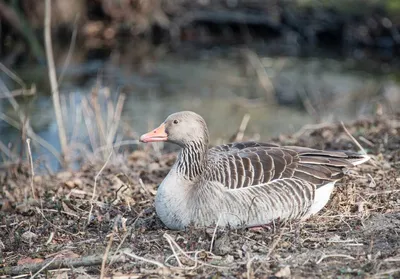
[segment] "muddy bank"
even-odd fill
[[[321,213],[305,223],[294,223],[264,231],[197,229],[192,228],[184,232],[168,231],[156,216],[152,205],[157,186],[167,173],[175,158],[175,153],[159,155],[148,146],[131,154],[126,158],[114,158],[100,171],[105,163],[87,165],[77,172],[62,172],[51,175],[35,176],[32,181],[29,166],[8,166],[1,169],[0,174],[1,227],[0,234],[0,275],[9,274],[18,275],[30,273],[16,265],[25,265],[33,274],[45,265],[54,270],[49,274],[53,277],[60,273],[81,278],[92,276],[130,275],[134,278],[148,278],[190,276],[195,278],[217,276],[223,278],[293,277],[298,278],[336,278],[342,276],[346,278],[395,278],[399,276],[400,234],[400,115],[388,117],[379,116],[373,119],[362,119],[346,125],[349,131],[372,157],[371,161],[350,172],[338,185],[331,201]],[[356,146],[339,124],[306,127],[293,135],[283,135],[272,140],[281,144],[296,144],[315,148],[357,150]],[[118,255],[111,263],[105,259],[107,255]]]

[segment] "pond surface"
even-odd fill
[[[244,118],[249,119],[245,132],[246,137],[265,141],[282,133],[292,133],[300,129],[303,125],[321,122],[346,121],[374,113],[379,103],[389,110],[400,106],[400,86],[393,80],[394,73],[387,67],[368,67],[351,59],[326,57],[299,58],[282,55],[271,57],[249,49],[229,48],[197,49],[179,52],[169,52],[161,47],[151,51],[114,51],[98,59],[91,59],[76,50],[67,69],[63,72],[64,55],[58,55],[58,74],[63,76],[60,85],[67,131],[71,141],[88,144],[91,132],[96,130],[96,121],[87,121],[82,113],[82,100],[97,88],[98,98],[105,101],[99,107],[112,127],[112,119],[106,115],[111,103],[116,104],[118,96],[125,95],[119,130],[121,135],[114,140],[129,140],[157,126],[171,113],[182,110],[192,110],[202,115],[208,124],[213,144],[232,139]],[[59,151],[57,128],[50,94],[46,67],[28,66],[19,69],[13,69],[28,86],[33,83],[37,85],[37,94],[33,97],[16,98],[22,109],[27,116],[34,131]],[[12,149],[20,146],[21,132],[0,119],[1,141]],[[18,116],[6,98],[1,98],[0,111],[18,121]],[[9,90],[19,89],[18,85],[2,74],[2,79]],[[52,158],[45,149],[34,147],[34,159],[43,155]],[[102,146],[100,140],[96,145]]]

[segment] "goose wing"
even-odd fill
[[[319,187],[329,182],[335,181],[341,178],[344,174],[344,169],[352,167],[367,158],[355,153],[323,151],[309,148],[286,146],[282,147],[274,144],[250,142],[221,145],[210,149],[208,154],[209,166],[205,174],[206,179],[212,181],[218,181],[230,189],[234,189],[258,185],[270,182],[279,179],[292,178],[306,181]]]

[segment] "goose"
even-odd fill
[[[340,180],[345,174],[346,170],[369,160],[369,156],[345,151],[326,151],[294,146],[281,146],[269,143],[253,142],[237,142],[209,148],[209,135],[206,123],[200,115],[190,111],[183,111],[172,114],[157,128],[141,136],[140,141],[145,143],[154,142],[168,142],[176,144],[181,148],[176,161],[158,188],[155,199],[155,207],[157,215],[168,228],[174,230],[183,230],[190,225],[198,227],[216,226],[234,228],[259,227],[278,221],[304,220],[317,213],[326,205],[329,200],[336,181]]]

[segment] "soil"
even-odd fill
[[[331,200],[322,212],[305,222],[280,225],[259,230],[226,230],[211,228],[190,228],[185,231],[172,231],[163,226],[155,214],[153,204],[156,187],[166,175],[175,158],[175,153],[160,155],[150,149],[137,150],[121,163],[109,162],[102,171],[103,164],[85,166],[78,172],[62,172],[52,175],[31,176],[29,166],[22,165],[8,166],[0,170],[0,219],[0,276],[32,275],[39,271],[35,278],[63,276],[73,278],[157,278],[161,277],[220,278],[400,278],[400,114],[388,117],[379,116],[346,124],[348,130],[373,158],[369,162],[353,170],[338,184]],[[271,140],[281,144],[298,145],[331,150],[358,150],[357,146],[339,123],[322,126],[306,127],[294,135],[281,137]]]

